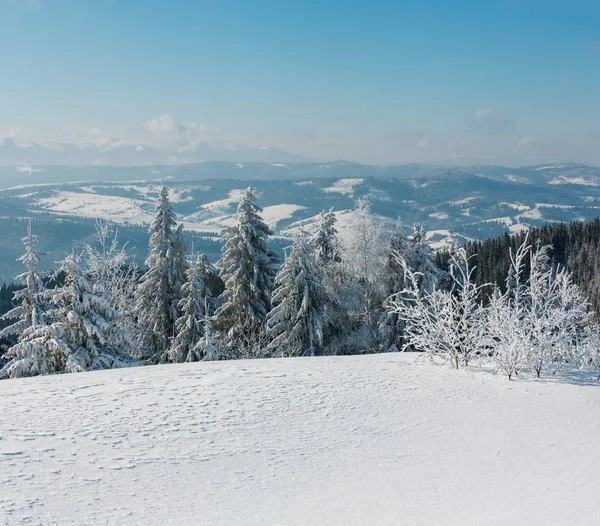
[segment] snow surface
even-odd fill
[[[349,178],[347,179],[340,179],[334,182],[334,183],[331,187],[323,188],[323,192],[332,193],[339,193],[343,195],[352,196],[354,193],[354,188],[355,186],[363,184],[364,180],[361,178]]]
[[[378,524],[592,525],[600,523],[597,476],[600,471],[600,422],[598,418],[599,383],[587,372],[571,384],[546,381],[509,381],[483,372],[464,372],[418,363],[416,354],[388,354],[357,357],[304,358],[182,364],[2,381],[3,418],[0,430],[0,516],[6,524],[262,524]]]
[[[57,191],[54,196],[38,200],[40,207],[45,210],[54,212],[83,217],[102,218],[109,218],[117,223],[130,222],[135,224],[152,221],[154,216],[152,206],[145,201],[116,196],[111,196],[94,193],[86,193],[63,191]],[[148,206],[148,210],[144,211],[143,206]]]

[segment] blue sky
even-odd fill
[[[271,145],[318,159],[346,159],[378,163],[431,162],[468,164],[473,162],[515,164],[554,161],[574,161],[600,165],[600,2],[478,1],[255,0],[137,1],[123,0],[0,0],[0,137],[10,135],[21,141],[85,143],[112,138],[167,147],[179,143],[178,128],[183,123],[197,141],[224,141],[252,146]]]

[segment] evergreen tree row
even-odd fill
[[[313,232],[298,229],[282,263],[270,246],[274,231],[263,221],[253,188],[245,190],[238,205],[235,225],[223,232],[222,258],[212,266],[205,255],[190,252],[183,241],[183,227],[178,223],[166,188],[162,188],[150,230],[149,255],[143,272],[131,263],[130,256],[108,224],[98,223],[96,243],[77,247],[50,277],[39,271],[42,256],[30,224],[24,240],[25,253],[20,259],[26,271],[16,279],[23,285],[14,293],[13,308],[3,316],[0,337],[12,343],[6,354],[0,378],[139,365],[247,358],[334,355],[411,350],[442,356],[456,367],[467,366],[474,357],[491,357],[510,376],[526,365],[540,374],[542,364],[562,362],[596,365],[598,333],[589,311],[585,291],[594,299],[598,279],[596,239],[600,233],[600,223],[551,226],[531,233],[477,243],[435,255],[420,224],[407,237],[401,224],[392,229],[383,219],[371,213],[369,198],[360,199],[343,230],[338,233],[336,216],[331,210],[322,213]],[[580,289],[575,283],[585,279],[588,283]]]

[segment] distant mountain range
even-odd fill
[[[97,143],[80,146],[68,143],[57,143],[49,145],[34,143],[25,146],[17,144],[15,138],[6,138],[0,141],[0,165],[28,167],[35,166],[142,166],[187,164],[206,161],[255,162],[300,162],[309,161],[308,158],[268,146],[252,148],[243,145],[218,142],[207,143],[203,142],[196,142],[169,149],[158,149],[147,145],[133,144],[118,139],[101,141]]]

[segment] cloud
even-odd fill
[[[468,118],[466,124],[470,130],[492,135],[512,131],[516,128],[514,121],[500,113],[488,108],[477,110]]]
[[[195,144],[205,139],[206,125],[197,123],[190,123],[184,124],[180,123],[169,114],[163,114],[143,123],[142,126],[148,130],[154,136],[157,141],[163,145],[171,145],[175,144],[179,145],[186,150],[193,150]]]
[[[519,149],[525,149],[534,144],[534,142],[532,138],[528,136],[522,138],[517,141],[517,145]]]

